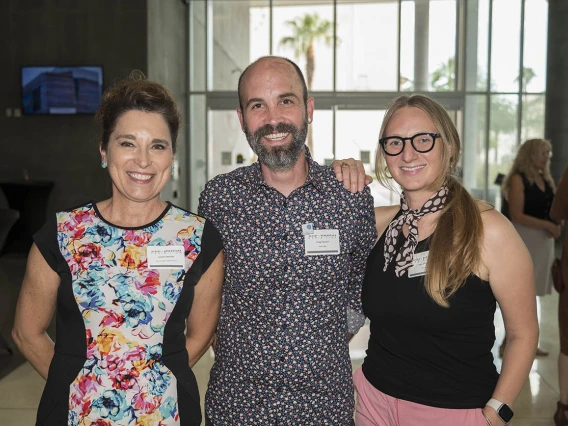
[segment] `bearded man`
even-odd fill
[[[216,177],[208,183],[200,198],[200,214],[210,220],[221,233],[225,256],[225,280],[223,288],[223,303],[217,330],[215,357],[206,398],[207,424],[217,426],[254,425],[351,425],[353,416],[354,397],[348,341],[364,323],[361,305],[361,288],[367,257],[376,239],[373,201],[368,188],[354,194],[346,190],[331,168],[314,163],[305,142],[314,111],[314,99],[309,97],[304,78],[298,66],[288,59],[271,56],[261,58],[247,67],[239,79],[238,91],[240,106],[237,110],[242,129],[258,159],[256,163]]]

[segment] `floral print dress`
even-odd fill
[[[215,228],[205,219],[170,204],[155,222],[136,228],[122,228],[105,221],[98,211],[95,203],[91,203],[57,214],[33,237],[46,262],[62,277],[57,299],[57,330],[55,351],[37,416],[37,425],[199,425],[201,421],[200,401],[195,378],[189,367],[184,334],[185,324],[193,299],[193,288],[222,248],[220,237]],[[161,265],[151,264],[148,247],[176,248],[179,253],[177,263]]]

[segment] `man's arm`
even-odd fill
[[[206,183],[204,190],[201,192],[198,207],[198,214],[211,222],[220,233],[220,223],[222,220],[221,206],[220,202],[221,194],[225,194],[222,186],[218,178],[214,178]],[[217,338],[216,329],[212,335],[209,342],[204,350],[211,346],[215,352],[216,348]],[[202,354],[198,354],[198,358],[202,356]]]
[[[220,217],[220,210],[221,206],[219,201],[222,196],[223,192],[221,183],[219,179],[215,178],[206,183],[204,190],[201,192],[198,207],[198,214],[211,222],[217,230],[219,230],[219,226],[218,222]]]
[[[355,219],[357,223],[355,234],[356,241],[351,258],[351,276],[349,277],[348,292],[348,302],[347,317],[348,331],[351,337],[357,333],[364,323],[365,319],[363,312],[361,300],[361,295],[362,287],[366,266],[368,256],[376,240],[376,234],[374,204],[373,199],[367,187],[363,192],[354,196],[357,200],[353,200],[357,205]]]
[[[361,192],[364,190],[365,186],[369,185],[374,179],[370,176],[366,175],[364,165],[360,160],[356,160],[352,158],[341,160],[334,160],[331,167],[334,171],[337,180],[343,183],[344,188],[352,193]]]

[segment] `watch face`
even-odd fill
[[[501,418],[501,419],[507,423],[511,420],[513,416],[513,412],[509,407],[508,405],[504,404],[499,408],[498,414]]]

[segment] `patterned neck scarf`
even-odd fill
[[[444,186],[436,193],[419,209],[413,210],[409,209],[403,192],[401,199],[401,204],[402,214],[390,223],[387,229],[384,247],[384,252],[385,262],[383,271],[385,271],[393,258],[397,241],[397,237],[402,233],[403,224],[407,224],[409,228],[408,236],[403,246],[396,255],[395,275],[398,277],[402,276],[413,264],[413,255],[418,242],[418,222],[424,215],[436,212],[444,208],[448,192],[448,188]]]

